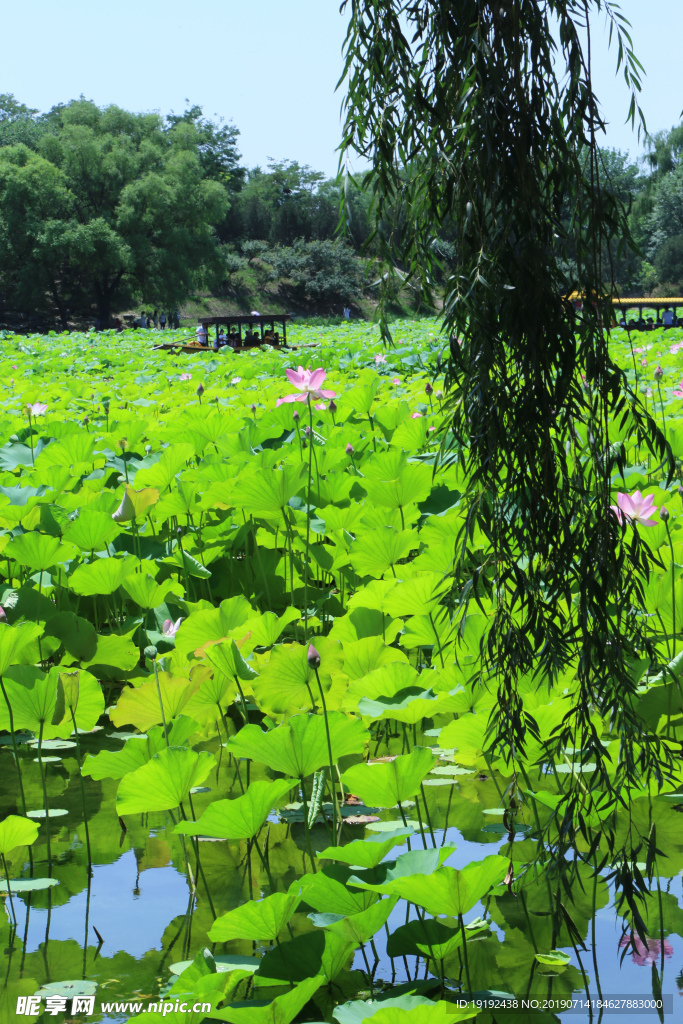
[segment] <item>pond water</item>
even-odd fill
[[[207,934],[215,918],[249,900],[270,894],[271,886],[262,865],[253,853],[248,857],[248,843],[202,839],[194,850],[189,844],[184,851],[181,837],[173,832],[178,816],[165,811],[126,818],[126,831],[118,827],[115,806],[117,781],[85,779],[93,875],[89,881],[76,758],[67,756],[46,766],[50,801],[69,812],[52,823],[52,875],[60,884],[46,891],[14,895],[18,938],[9,946],[5,927],[5,1013],[12,1019],[11,1007],[17,996],[58,981],[76,981],[84,978],[97,983],[95,1020],[121,1022],[132,1014],[112,1009],[102,1012],[102,1004],[156,1002],[176,976],[172,969],[206,947],[217,955],[259,956],[269,946],[243,941],[212,943]],[[667,926],[663,945],[661,939],[650,939],[646,948],[636,937],[636,948],[625,950],[622,925],[613,905],[613,887],[604,888],[609,900],[592,914],[589,894],[577,901],[572,912],[586,946],[576,949],[566,938],[556,946],[570,956],[570,967],[542,974],[528,953],[533,952],[531,931],[544,927],[544,908],[519,928],[519,907],[506,907],[506,898],[498,901],[504,915],[495,914],[488,938],[470,940],[469,965],[474,988],[523,995],[528,992],[534,999],[573,996],[585,1000],[585,990],[579,973],[585,969],[591,998],[653,999],[653,964],[660,978],[668,1020],[683,1014],[683,937]],[[460,776],[454,784],[429,788],[433,836],[438,847],[456,847],[444,863],[459,868],[503,849],[509,855],[507,837],[483,831],[502,819],[483,810],[494,810],[500,800],[493,780],[476,774]],[[349,991],[365,991],[359,972],[365,971],[364,952],[373,968],[374,994],[381,992],[383,983],[427,988],[425,978],[435,982],[424,961],[414,956],[390,958],[386,950],[386,931],[378,932],[374,944],[380,962],[375,966],[373,952],[357,950],[345,976]],[[278,889],[284,890],[309,868],[302,824],[284,824],[273,811],[267,826],[270,871]],[[192,797],[197,816],[215,798],[239,795],[235,770],[224,757],[217,779],[216,774]],[[0,747],[0,779],[2,780],[2,813],[17,813],[11,748]],[[82,753],[123,749],[118,733],[110,738],[107,730],[81,736]],[[678,921],[682,876],[659,880],[671,914]],[[33,849],[34,877],[47,874],[45,824]],[[26,746],[20,747],[25,788],[37,784],[34,751]],[[389,933],[417,917],[412,905],[408,917],[402,901],[387,918]],[[303,907],[291,919],[294,935],[314,929],[310,907]],[[569,1021],[600,1020],[600,1012],[578,1007],[558,1018]],[[343,842],[378,834],[361,824],[343,826]],[[319,824],[312,831],[314,852],[330,845],[326,826]],[[412,849],[433,848],[432,834],[418,832],[409,841]],[[631,1010],[627,1019],[635,1024],[659,1018]],[[374,817],[392,821],[398,812],[370,808]],[[192,875],[199,880],[195,890],[189,884],[185,857],[188,846]],[[469,918],[491,912],[491,906],[476,905]],[[419,827],[414,807],[404,807],[408,821]],[[408,846],[395,846],[390,859],[408,851]],[[218,743],[204,744],[218,756]],[[31,877],[30,864],[24,863],[22,874]],[[612,1009],[605,1019],[621,1019]],[[498,1014],[500,1020],[523,1019]],[[683,850],[683,829],[677,837]]]

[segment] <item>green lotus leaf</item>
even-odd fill
[[[174,678],[161,671],[158,675],[158,686],[154,678],[135,688],[124,688],[115,707],[110,712],[110,720],[118,728],[125,724],[131,724],[142,731],[147,731],[151,726],[161,724],[164,719],[168,722],[185,710],[198,685],[184,677]],[[159,702],[159,690],[161,694],[164,713],[163,719]]]
[[[399,662],[407,663],[407,657],[404,652],[387,645],[380,635],[375,635],[344,643],[344,673],[352,680],[359,679],[368,675],[376,669],[389,664]]]
[[[195,651],[210,643],[227,638],[231,631],[242,625],[254,615],[254,610],[245,597],[239,596],[223,601],[217,609],[204,608],[194,611],[181,625],[175,640],[176,652],[184,656],[192,656]]]
[[[95,628],[89,621],[69,611],[57,612],[57,613],[49,619],[45,631],[46,635],[55,637],[61,641],[66,652],[77,660],[87,660],[93,658],[97,649],[98,638]]]
[[[454,760],[465,766],[472,766],[482,754],[486,741],[486,732],[488,725],[488,714],[484,712],[479,714],[468,713],[463,715],[451,722],[443,728],[438,740],[440,747],[444,749],[455,748],[455,752],[452,756]]]
[[[332,982],[345,966],[355,948],[354,944],[331,932],[316,931],[297,936],[266,953],[254,975],[255,985],[266,985],[299,982],[322,975],[328,983]]]
[[[253,838],[261,829],[273,807],[278,806],[290,792],[295,784],[291,779],[253,782],[248,788],[245,794],[237,798],[214,801],[197,821],[184,821],[175,826],[175,832],[180,834],[199,835],[236,840]]]
[[[442,920],[426,917],[413,920],[392,932],[387,941],[387,954],[392,957],[414,955],[432,959],[437,961],[442,960],[454,953],[462,944],[462,930],[455,925],[448,925]],[[476,926],[466,928],[466,937],[468,941],[486,933],[489,927],[487,923],[483,922]]]
[[[352,871],[344,864],[328,864],[316,872],[304,875],[290,886],[290,890],[301,894],[303,900],[317,911],[349,916],[362,912],[378,901],[376,894],[368,889],[364,891],[357,891],[349,887],[349,880],[352,876]]]
[[[364,943],[372,939],[379,929],[384,927],[394,907],[398,901],[398,897],[388,897],[356,913],[347,916],[328,913],[309,914],[309,919],[318,927],[323,927],[338,935],[346,941],[356,944]]]
[[[120,533],[120,529],[107,512],[85,507],[79,510],[78,518],[69,522],[64,531],[64,538],[86,552],[100,552]]]
[[[254,1001],[240,1003],[236,1002],[223,1009],[212,1011],[212,1019],[226,1020],[230,1024],[291,1024],[309,1000],[327,980],[321,975],[307,978],[270,1002],[264,1004]]]
[[[21,664],[21,655],[43,632],[42,626],[34,623],[21,623],[17,625],[9,625],[5,623],[0,623],[0,676],[4,676],[7,671],[11,666]],[[2,714],[3,701],[0,701],[0,714]]]
[[[318,715],[296,715],[286,723],[266,733],[257,725],[248,725],[229,741],[228,748],[235,757],[246,757],[267,765],[274,770],[295,778],[306,777],[329,763],[329,757],[325,719]],[[370,734],[360,721],[348,718],[340,712],[330,712],[327,717],[333,758],[335,762],[345,755],[362,752]]]
[[[236,677],[243,681],[251,681],[259,674],[245,661],[233,639],[222,641],[208,648],[206,652],[206,659],[213,667],[216,673],[229,679]]]
[[[456,846],[412,850],[400,855],[395,861],[384,861],[373,870],[358,874],[351,873],[348,878],[348,884],[353,887],[385,895],[400,895],[405,882],[409,882],[414,878],[423,878],[435,872],[454,851]]]
[[[378,763],[364,763],[353,766],[345,771],[342,777],[342,781],[347,789],[361,797],[367,806],[391,807],[412,797],[419,791],[421,783],[436,763],[435,757],[428,748],[415,747],[410,754],[397,756],[393,761]]]
[[[508,859],[498,855],[491,855],[482,861],[470,863],[465,868],[458,870],[445,865],[440,866],[430,874],[419,872],[406,877],[395,877],[382,884],[362,883],[366,888],[402,897],[424,908],[432,915],[446,915],[456,917],[467,912],[505,878],[509,865]],[[410,866],[411,854],[405,854],[396,862],[403,861],[406,866]]]
[[[570,955],[565,952],[557,950],[552,950],[546,953],[536,953],[535,958],[539,963],[547,966],[564,967],[568,965],[571,961]]]
[[[148,610],[157,608],[166,602],[169,594],[173,594],[177,597],[184,597],[184,589],[181,584],[171,579],[167,579],[162,584],[157,584],[155,579],[148,574],[135,573],[126,577],[122,584],[122,588],[125,592],[141,609]]]
[[[147,735],[139,736],[130,734],[121,750],[113,751],[103,750],[94,755],[88,754],[81,769],[81,773],[97,780],[107,778],[120,779],[148,762],[154,755],[167,746],[162,726],[156,726],[148,731]],[[169,746],[183,746],[191,735],[197,731],[197,723],[189,717],[181,716],[169,723]]]
[[[199,753],[184,747],[168,747],[155,754],[151,760],[123,778],[118,787],[116,807],[118,815],[175,809],[180,805],[192,788],[204,782],[215,763],[213,755],[205,751]]]
[[[406,530],[398,531],[391,528],[383,527],[370,531],[352,543],[349,554],[350,564],[360,576],[370,576],[378,579],[399,563],[400,560],[407,557],[410,551],[419,547],[419,536],[416,530]]]
[[[274,941],[280,934],[294,913],[300,901],[300,897],[294,893],[283,893],[277,892],[260,901],[251,901],[217,918],[209,930],[209,937],[212,942],[223,942],[235,939],[248,939],[262,941]]]
[[[169,445],[163,452],[160,458],[153,465],[139,469],[135,475],[134,483],[137,489],[144,487],[155,487],[161,491],[172,484],[176,476],[193,456],[195,452],[192,444],[182,442]]]
[[[132,639],[137,631],[137,625],[124,634],[98,634],[96,652],[90,659],[83,659],[81,663],[83,668],[90,668],[95,675],[107,678],[120,678],[122,673],[131,672],[139,662],[139,652]]]
[[[71,575],[69,579],[69,587],[76,594],[82,596],[108,595],[114,593],[128,576],[135,572],[139,562],[131,556],[122,558],[107,557],[101,558],[96,558],[94,562],[79,566]]]
[[[54,878],[26,878],[22,879],[10,879],[10,886],[12,893],[17,893],[39,891],[48,889],[59,884],[59,880]],[[0,892],[6,892],[8,887],[6,879],[0,878]]]
[[[391,833],[382,832],[362,840],[355,840],[343,846],[329,847],[317,854],[320,859],[332,860],[354,866],[369,869],[376,867],[395,846],[405,845],[407,836],[412,836],[415,831],[411,828],[400,828]]]
[[[280,512],[299,491],[304,481],[305,469],[303,463],[262,474],[256,472],[243,475],[238,480],[232,493],[232,501],[235,506],[257,516],[261,514],[271,515]]]
[[[436,609],[445,595],[449,592],[452,585],[452,580],[444,579],[440,573],[427,573],[414,577],[406,582],[400,583],[388,593],[384,603],[384,609],[391,615],[398,617],[405,617],[409,615],[428,615]]]
[[[336,1007],[332,1015],[339,1024],[361,1024],[366,1021],[373,1021],[377,1024],[415,1024],[429,1024],[433,1021],[455,1022],[470,1019],[476,1016],[477,1009],[461,1009],[445,1001],[435,1002],[423,996],[406,994],[378,1000],[348,1002]]]
[[[61,542],[58,538],[35,532],[29,532],[12,539],[3,552],[5,556],[12,559],[34,571],[44,571],[58,564],[73,559],[77,553],[77,549],[74,545]]]
[[[24,817],[16,815],[8,815],[0,824],[0,854],[7,855],[17,847],[30,845],[34,843],[38,836],[39,827],[36,823]]]
[[[291,709],[307,709],[312,707],[311,693],[315,702],[319,701],[318,686],[315,673],[308,664],[307,646],[296,644],[283,644],[273,648],[268,661],[261,669],[259,678],[252,684],[255,697],[259,707],[275,714],[281,714]],[[332,673],[339,671],[342,666],[343,653],[341,645],[337,640],[327,637],[316,641],[318,651],[321,657],[321,664],[318,672],[325,692],[332,686]]]
[[[190,698],[183,710],[190,717],[202,725],[216,721],[232,703],[238,692],[235,680],[217,672],[214,675],[202,680],[197,691]]]

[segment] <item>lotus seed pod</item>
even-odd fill
[[[321,660],[320,654],[316,649],[313,644],[310,644],[308,651],[307,656],[308,663],[310,667],[316,669],[320,666]]]
[[[157,648],[151,644],[144,649],[144,656],[150,660],[154,660],[157,655]]]

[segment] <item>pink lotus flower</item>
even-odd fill
[[[422,414],[418,412],[414,412],[411,416],[411,418],[415,419],[416,418],[422,418]]]
[[[392,384],[397,385],[400,383],[400,379],[399,377],[395,377],[393,378],[392,379]]]
[[[644,357],[641,361],[641,365],[643,366],[647,366],[647,359],[645,358]]]
[[[324,402],[318,402],[320,403],[315,403],[314,408],[319,411],[325,411],[327,407],[326,406]]]
[[[192,374],[190,373],[184,373],[182,374],[181,374],[179,379],[182,381],[192,380]]]
[[[45,414],[48,408],[47,404],[38,401],[32,404],[30,403],[27,404],[27,409],[30,415],[36,416]]]
[[[649,527],[658,525],[657,521],[653,521],[650,517],[657,511],[657,507],[653,506],[654,496],[650,495],[643,498],[641,491],[635,491],[632,496],[618,491],[617,498],[617,505],[609,506],[621,524],[623,515],[631,525],[638,524],[642,526]]]
[[[232,384],[237,384],[241,382],[242,378],[240,377],[233,377],[230,382]]]
[[[386,363],[386,356],[383,354],[376,354],[374,358],[375,364],[378,365]]]
[[[283,403],[300,402],[308,402],[312,396],[320,400],[324,398],[331,399],[336,397],[336,393],[330,390],[322,389],[321,386],[326,376],[326,371],[322,368],[311,371],[305,369],[300,365],[297,371],[289,369],[285,371],[290,383],[298,389],[300,393],[287,395],[277,400],[277,407]]]
[[[622,936],[619,944],[621,948],[631,947],[631,957],[634,964],[641,966],[651,966],[661,960],[662,948],[662,940],[649,938],[646,946],[638,936],[632,934]],[[672,957],[674,952],[672,944],[665,940],[663,946],[664,955],[668,958]]]
[[[672,396],[679,398],[683,398],[683,381],[682,379],[677,388],[672,391]]]
[[[162,627],[162,635],[167,638],[173,638],[178,631],[183,620],[182,617],[174,622],[170,619],[165,620]]]

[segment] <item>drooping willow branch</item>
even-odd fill
[[[624,431],[637,438],[672,477],[674,465],[670,447],[608,352],[614,285],[609,255],[614,245],[632,245],[625,209],[605,180],[597,142],[602,125],[591,79],[590,16],[607,15],[618,46],[618,61],[632,94],[630,117],[636,123],[639,69],[622,16],[603,0],[346,0],[345,122],[342,155],[354,150],[372,163],[365,182],[372,195],[373,245],[380,264],[380,311],[385,312],[397,281],[415,282],[429,298],[439,274],[446,273],[443,322],[451,341],[449,385],[450,438],[467,473],[467,524],[462,535],[461,584],[471,569],[470,595],[487,592],[495,610],[481,648],[480,678],[497,689],[497,705],[491,720],[489,753],[513,762],[523,754],[528,730],[535,728],[520,696],[520,680],[534,677],[540,686],[570,673],[578,694],[561,728],[546,740],[544,760],[555,763],[568,745],[597,766],[587,785],[606,794],[614,809],[624,789],[662,780],[672,769],[672,753],[637,714],[635,664],[658,656],[645,612],[644,589],[655,558],[636,530],[609,513],[612,478],[625,470]],[[576,844],[584,819],[586,778],[570,775],[559,814],[569,822],[562,835]],[[597,713],[623,741],[615,771],[593,721]],[[476,525],[493,549],[493,571],[482,571],[468,540]],[[443,267],[435,241],[445,232],[456,255],[451,267]],[[568,298],[574,292],[584,299],[580,316]]]

